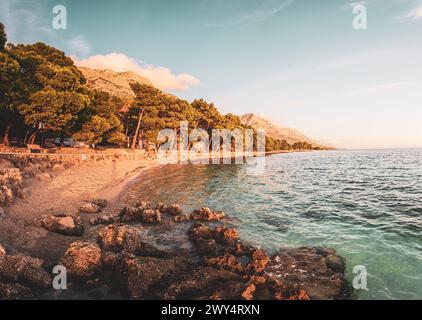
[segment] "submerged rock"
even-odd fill
[[[95,243],[80,241],[72,243],[60,261],[62,265],[66,267],[68,272],[72,275],[78,277],[92,277],[101,271],[102,266],[101,251],[100,247]]]
[[[205,221],[218,220],[223,219],[225,215],[224,212],[220,211],[213,211],[209,208],[208,207],[204,207],[198,210],[194,210],[191,214],[190,218],[193,220],[201,220]]]
[[[87,213],[97,213],[101,212],[101,208],[97,205],[93,203],[89,203],[82,205],[79,209],[80,212]]]
[[[64,215],[43,215],[35,222],[48,231],[71,236],[81,236],[84,231],[84,227],[80,217],[76,217]]]

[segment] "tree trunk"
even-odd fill
[[[5,129],[4,134],[3,142],[5,146],[10,146],[9,135],[10,130],[11,126],[10,124],[7,124]]]
[[[141,122],[144,111],[144,108],[139,114],[136,130],[134,135],[131,147],[132,150],[134,150],[136,146],[136,142],[137,142]]]

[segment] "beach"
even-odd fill
[[[103,298],[113,298],[109,290],[119,291],[118,298],[144,299],[221,299],[322,299],[343,298],[348,295],[348,286],[343,277],[345,268],[342,258],[336,255],[335,250],[327,248],[299,247],[281,248],[279,252],[268,252],[242,239],[235,227],[236,223],[229,214],[221,212],[217,206],[211,209],[199,206],[192,211],[183,206],[167,202],[168,198],[163,194],[159,201],[150,202],[147,196],[130,197],[130,191],[141,181],[148,182],[151,176],[160,175],[165,184],[167,171],[176,172],[185,166],[177,165],[160,166],[155,159],[138,159],[114,160],[104,159],[100,161],[67,165],[51,162],[46,166],[42,160],[37,160],[37,167],[46,169],[22,180],[19,196],[6,206],[0,227],[0,243],[7,253],[0,264],[0,272],[11,261],[19,260],[24,267],[10,274],[4,286],[15,288],[19,299],[23,293],[19,286],[30,284],[31,297],[45,299],[85,297],[87,290],[95,290]],[[67,267],[71,281],[71,289],[61,296],[49,287],[50,271],[59,263]],[[193,287],[185,287],[186,281],[191,281]],[[21,170],[31,166],[29,160]],[[229,285],[223,289],[222,284],[227,281]]]

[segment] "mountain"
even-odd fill
[[[240,117],[242,124],[251,126],[255,129],[264,129],[267,136],[277,139],[282,140],[286,140],[289,144],[293,144],[297,142],[306,142],[311,143],[314,147],[327,148],[314,140],[306,136],[297,130],[275,124],[268,120],[253,113],[249,113],[241,116]]]
[[[100,70],[83,67],[79,67],[79,69],[83,74],[87,80],[88,84],[90,88],[99,90],[107,92],[114,96],[118,97],[125,101],[131,100],[134,98],[134,94],[130,87],[130,83],[135,82],[139,82],[137,83],[152,85],[151,81],[146,78],[139,75],[133,72],[116,72],[111,70],[105,69]]]

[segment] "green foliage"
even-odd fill
[[[7,37],[5,32],[5,28],[3,24],[3,23],[0,22],[0,52],[3,51],[7,41]]]

